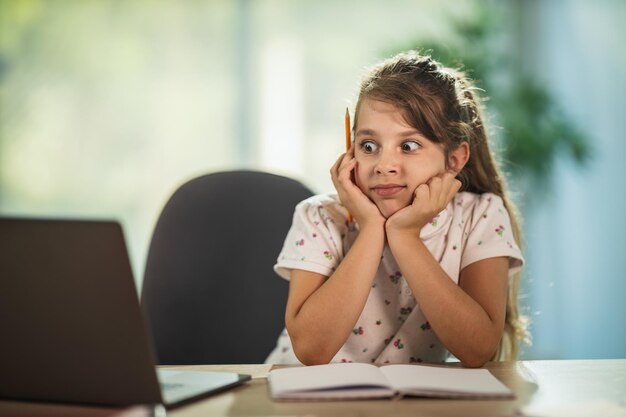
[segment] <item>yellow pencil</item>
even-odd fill
[[[351,143],[351,127],[350,114],[348,108],[346,108],[345,119],[345,134],[346,148],[346,152],[350,149]],[[350,224],[353,220],[352,216],[350,212],[348,212],[348,221]]]
[[[345,127],[346,147],[346,151],[348,151],[351,145],[351,127],[350,114],[348,108],[346,108],[345,119]]]

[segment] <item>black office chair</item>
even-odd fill
[[[273,347],[284,325],[284,312],[289,284],[278,277],[272,269],[291,223],[295,205],[313,193],[298,181],[272,174],[250,171],[218,172],[199,177],[184,184],[172,195],[163,210],[154,231],[148,255],[142,291],[142,305],[155,341],[159,364],[189,364],[262,363]]]

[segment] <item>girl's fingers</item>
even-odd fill
[[[338,173],[339,168],[346,154],[341,154],[331,168],[331,175]]]
[[[430,189],[428,185],[426,184],[420,184],[415,190],[414,194],[415,198],[416,201],[421,202],[426,202],[429,200],[430,196]]]
[[[453,199],[455,194],[457,193],[461,186],[461,182],[456,178],[456,172],[452,171],[448,171],[444,176],[444,180],[447,182],[447,186],[445,188],[446,191],[442,197],[444,198],[444,202],[446,205]]]
[[[347,153],[339,156],[339,157],[332,167],[331,170],[331,176],[333,179],[339,177],[342,170],[343,164],[344,166],[347,160],[349,161]]]
[[[447,199],[448,202],[452,200],[461,187],[461,183],[458,179],[454,178],[452,182],[452,185],[450,189],[448,194]]]
[[[442,190],[443,185],[443,179],[439,176],[435,176],[428,181],[429,190],[432,203],[436,205],[440,205],[440,198]]]
[[[356,160],[346,153],[340,156],[331,170],[331,178],[335,187],[340,195],[342,194],[354,186],[351,174],[356,166]]]
[[[340,179],[349,179],[351,182],[351,173],[353,169],[354,169],[356,165],[356,161],[355,159],[351,159],[347,160],[344,159],[341,164],[339,168],[338,174]]]
[[[460,181],[456,180],[455,177],[456,173],[451,170],[440,175],[431,178],[428,182],[417,187],[415,193],[415,198],[422,203],[428,203],[432,210],[437,211],[443,210],[447,206],[459,189],[461,185]]]
[[[436,201],[437,206],[443,209],[452,199],[460,187],[460,182],[454,178],[456,174],[454,171],[448,171],[438,177],[435,177],[431,180],[434,188],[432,195]]]

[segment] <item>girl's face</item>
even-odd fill
[[[445,155],[443,145],[435,143],[427,139],[405,121],[402,112],[390,103],[369,99],[365,99],[361,104],[358,116],[358,126],[355,126],[355,157],[357,161],[355,172],[355,181],[358,186],[378,207],[384,217],[388,218],[396,212],[412,203],[415,189],[435,176],[444,173],[446,169]]]

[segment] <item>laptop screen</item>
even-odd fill
[[[154,365],[154,357],[144,325],[121,227],[117,222],[101,221],[12,219],[0,218],[0,332],[3,340],[0,344],[0,398],[116,405],[161,403],[161,396]]]

